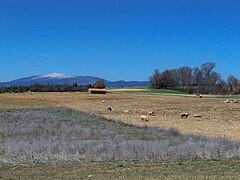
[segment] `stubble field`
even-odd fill
[[[183,133],[190,133],[201,134],[213,137],[225,137],[234,140],[240,140],[239,132],[240,130],[240,103],[223,103],[224,98],[212,97],[194,98],[193,96],[183,95],[172,95],[136,93],[109,93],[105,95],[96,95],[85,93],[25,93],[21,94],[0,94],[0,108],[24,108],[28,107],[35,108],[50,106],[63,106],[79,110],[103,115],[104,117],[120,120],[126,123],[143,126],[172,127],[178,128]],[[140,115],[146,115],[149,110],[157,112],[155,116],[149,116],[150,120],[146,123],[140,120]],[[189,118],[181,118],[180,113],[185,112],[191,113],[190,114]],[[198,114],[202,116],[201,118],[194,118],[192,114]],[[113,111],[107,111],[110,106]],[[126,114],[122,111],[129,110]]]
[[[225,97],[205,97],[198,99],[188,95],[176,95],[154,94],[135,92],[114,92],[104,95],[96,95],[85,93],[33,93],[11,94],[0,94],[1,141],[0,146],[1,155],[0,172],[0,179],[126,179],[209,179],[239,179],[239,154],[240,104],[222,103]],[[146,123],[140,120],[140,115],[145,114],[150,110],[156,112],[156,116],[149,116],[150,120]],[[225,137],[231,140],[219,138],[208,138],[204,136],[188,135],[183,135],[174,129],[160,129],[174,127],[179,129],[184,134],[194,133],[214,137]],[[180,113],[190,112],[189,118],[181,118]],[[81,113],[81,111],[102,115],[100,116]],[[194,118],[192,114],[200,114],[202,118]],[[102,116],[115,120],[105,120]],[[65,106],[69,108],[53,108]],[[113,111],[107,111],[110,106]],[[124,123],[138,125],[130,126]],[[143,128],[138,126],[149,126]],[[129,109],[129,112],[122,112]],[[126,123],[114,121],[118,120]],[[156,126],[160,128],[150,128]],[[81,110],[76,111],[71,109]]]

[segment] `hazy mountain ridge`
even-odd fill
[[[97,77],[91,76],[67,76],[63,74],[57,73],[51,73],[53,74],[39,75],[27,77],[22,78],[7,82],[4,82],[0,83],[0,87],[15,86],[23,85],[24,86],[28,86],[34,84],[61,84],[65,83],[70,84],[76,83],[79,85],[85,85],[92,84],[98,80],[102,80],[105,81],[106,87],[113,87],[132,86],[145,86],[149,85],[149,81],[126,81],[122,80],[118,81],[109,81],[105,79]]]

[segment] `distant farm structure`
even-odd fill
[[[92,94],[106,94],[107,92],[105,88],[100,89],[102,88],[89,88],[88,92]]]

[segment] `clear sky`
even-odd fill
[[[111,80],[147,80],[155,68],[163,70],[187,65],[191,67],[198,66],[207,61],[215,62],[217,66],[215,70],[221,73],[225,79],[230,73],[240,78],[240,0],[0,0],[0,82],[33,75],[40,75],[54,72],[69,75],[90,75],[102,77]]]

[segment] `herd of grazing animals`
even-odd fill
[[[233,99],[227,99],[224,101],[221,102],[228,103],[236,103],[240,102],[239,100]]]
[[[145,115],[141,115],[140,118],[142,121],[147,122],[149,121],[149,118]],[[155,116],[156,112],[155,114],[155,111],[149,111],[147,112],[149,116]],[[127,109],[126,109],[122,111],[124,112],[122,113],[128,113],[131,111]],[[111,111],[110,112],[113,110],[110,106],[109,108],[108,106],[107,111]],[[103,103],[104,103],[107,101],[105,100],[100,101]]]
[[[240,102],[240,100],[232,99],[227,99],[224,101],[221,102],[228,103],[236,103]],[[144,115],[141,115],[140,118],[142,121],[146,123],[147,122],[150,120],[148,116]],[[191,115],[189,114],[191,113],[185,112],[180,114],[181,118],[187,118]],[[156,114],[156,112],[154,111],[149,111],[146,113],[150,116],[155,116]],[[196,118],[201,118],[202,116],[198,114],[193,114],[193,117]],[[122,113],[128,113],[131,111],[127,109],[126,109],[122,111],[124,112]],[[114,110],[110,107],[108,107],[107,110],[111,112],[112,111]],[[197,98],[201,98],[203,97],[199,94],[200,95],[196,95]],[[102,100],[102,103],[105,103],[106,101],[107,100]]]
[[[142,121],[146,123],[147,122],[150,120],[148,116],[145,115],[141,115],[140,118]],[[185,118],[183,117],[187,118],[191,115],[189,114],[191,113],[185,112],[180,114],[181,118]],[[149,111],[146,113],[150,116],[155,116],[156,114],[156,112],[154,111]],[[201,118],[202,116],[198,114],[194,114],[193,117],[196,118]],[[127,109],[126,109],[122,111],[124,112],[122,113],[128,113],[131,111]],[[107,110],[111,112],[112,111],[114,110],[110,107],[108,107]],[[105,103],[106,101],[107,100],[102,100],[102,103]]]

